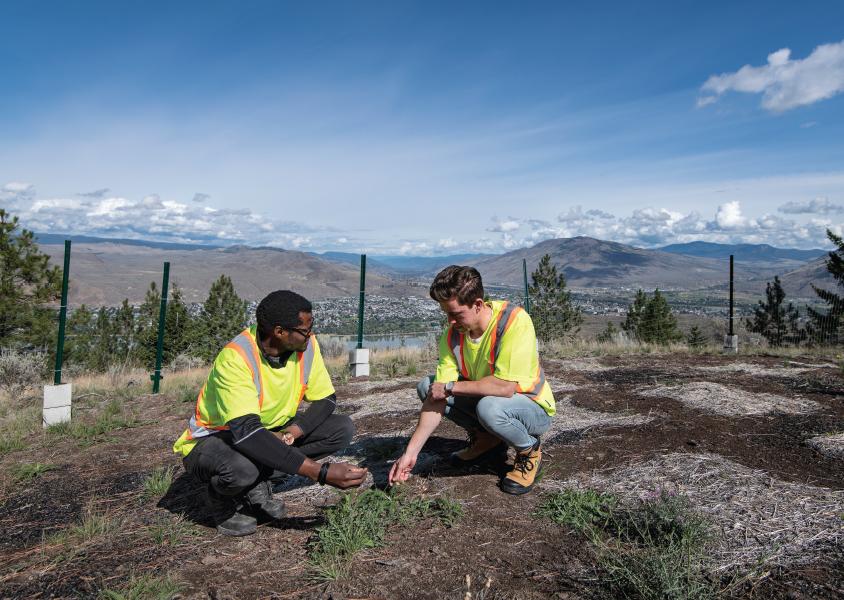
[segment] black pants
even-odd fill
[[[226,496],[236,496],[252,488],[256,483],[270,478],[274,474],[273,469],[255,461],[242,454],[233,447],[231,434],[227,430],[202,438],[183,460],[185,470],[202,481],[208,483],[219,493]],[[354,425],[347,415],[332,414],[309,434],[296,440],[294,445],[309,458],[316,460],[330,455],[348,446],[354,434]]]

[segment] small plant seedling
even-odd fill
[[[13,468],[12,473],[16,481],[21,482],[31,480],[48,471],[55,470],[57,466],[50,464],[37,463],[27,463],[19,465]]]

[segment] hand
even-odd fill
[[[388,482],[391,486],[395,483],[400,483],[406,481],[409,477],[413,468],[416,464],[417,456],[405,452],[393,465],[388,476]]]
[[[280,431],[276,434],[282,442],[288,445],[292,445],[295,441],[297,439],[303,435],[302,429],[296,424],[293,424],[288,427]]]
[[[445,401],[449,394],[445,389],[445,384],[441,382],[433,382],[429,388],[428,395],[429,398],[434,401]]]
[[[340,489],[344,489],[361,485],[365,479],[369,469],[354,466],[347,463],[330,463],[326,477],[326,483]]]

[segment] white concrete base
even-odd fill
[[[725,335],[724,340],[723,352],[729,354],[738,354],[738,335]]]
[[[349,360],[351,376],[354,377],[360,377],[369,376],[370,372],[369,357],[369,349],[362,348],[364,349],[354,349],[349,352]]]
[[[44,387],[43,408],[43,417],[42,419],[44,428],[57,424],[71,421],[71,409],[72,385],[71,383],[56,385],[48,385]]]

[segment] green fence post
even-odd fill
[[[69,274],[69,268],[71,249],[71,241],[66,239],[65,244],[64,262],[62,283],[61,302],[59,314],[59,326],[56,353],[54,375],[54,385],[60,385],[63,357],[63,350],[65,338]]]
[[[155,370],[151,377],[153,384],[152,393],[155,394],[159,393],[160,381],[163,377],[161,374],[161,367],[163,352],[163,343],[165,328],[166,312],[170,262],[164,262],[164,267],[160,308],[156,355]]]
[[[530,302],[527,271],[526,263],[526,259],[523,259],[523,267],[524,289],[525,298],[524,307],[526,312],[530,313]]]
[[[365,293],[366,254],[361,254],[360,271],[360,282],[359,303],[358,318],[357,341],[357,349],[363,349],[363,329],[364,315]]]

